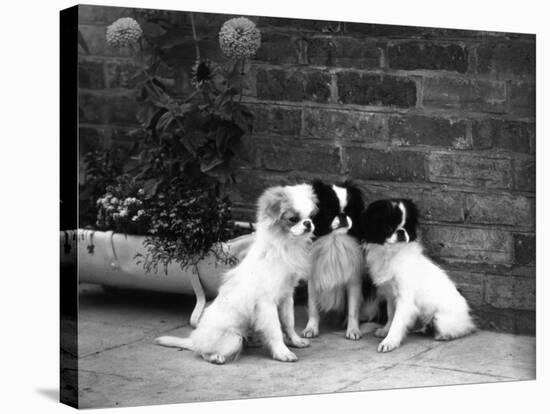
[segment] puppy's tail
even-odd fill
[[[374,321],[379,316],[380,312],[380,300],[376,297],[371,298],[367,298],[363,303],[360,310],[360,321]]]
[[[170,347],[180,348],[182,349],[193,350],[193,346],[191,338],[182,338],[171,336],[162,336],[155,339],[154,343],[161,346]]]

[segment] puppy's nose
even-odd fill
[[[312,227],[312,222],[309,220],[305,220],[303,223],[304,226],[307,231],[311,231]]]
[[[397,241],[400,242],[407,242],[408,240],[407,234],[405,230],[403,229],[398,229],[396,232]]]

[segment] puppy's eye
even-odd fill
[[[293,216],[287,219],[289,220],[289,221],[294,224],[298,223],[300,220],[301,219],[297,216]]]

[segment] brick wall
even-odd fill
[[[255,200],[266,186],[319,177],[333,182],[349,176],[361,185],[369,201],[385,197],[410,197],[418,203],[422,214],[423,239],[431,256],[449,271],[481,319],[482,326],[512,332],[535,333],[535,37],[530,35],[257,17],[252,18],[262,30],[263,44],[252,64],[246,101],[255,114],[254,134],[244,137],[251,161],[240,163],[237,187],[232,190],[237,218],[251,219]],[[135,122],[136,103],[128,82],[136,68],[130,56],[121,55],[106,46],[104,36],[106,26],[120,16],[134,15],[132,9],[80,6],[80,29],[89,45],[90,54],[80,54],[80,136],[81,152],[97,146],[130,145],[132,140],[124,134]],[[183,27],[176,71],[166,70],[166,79],[177,92],[189,90],[189,70],[195,57],[188,14],[175,12],[171,17]],[[223,61],[217,42],[217,32],[229,15],[195,14],[202,55]]]

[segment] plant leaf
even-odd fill
[[[155,195],[157,191],[158,187],[161,183],[162,179],[161,180],[154,178],[155,179],[150,179],[145,181],[143,187],[143,189],[147,198],[149,198]]]

